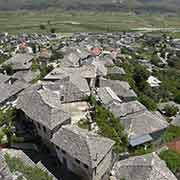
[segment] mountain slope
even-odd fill
[[[177,12],[180,8],[180,0],[92,0],[42,0],[0,0],[0,10],[9,10],[30,9],[45,9],[51,7],[56,7],[71,10],[69,9],[78,10],[111,10],[117,10],[115,11],[123,10],[127,11],[131,10],[138,11],[162,12]]]

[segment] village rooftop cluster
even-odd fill
[[[171,89],[166,86],[167,81],[173,83],[172,80],[163,79],[162,73],[166,74],[172,69],[178,69],[180,46],[180,41],[165,34],[147,34],[143,32],[121,32],[119,33],[76,33],[68,37],[57,34],[44,35],[36,34],[23,34],[15,36],[4,33],[0,34],[0,121],[0,179],[7,180],[27,179],[26,174],[17,169],[13,170],[8,163],[12,158],[19,159],[27,166],[40,169],[51,179],[66,180],[70,178],[88,180],[175,180],[180,178],[180,167],[175,172],[167,165],[163,158],[162,153],[170,151],[180,153],[180,118],[179,114],[180,106],[180,95],[178,87]],[[172,133],[175,128],[179,134],[174,131],[175,136],[167,137],[168,132]]]

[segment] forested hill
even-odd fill
[[[33,9],[39,10],[46,9],[52,7],[60,8],[68,10],[92,10],[113,11],[126,11],[147,12],[178,12],[179,9],[180,11],[180,0],[0,0],[0,10],[17,10],[24,9],[35,10]]]

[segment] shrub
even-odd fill
[[[41,24],[40,27],[41,30],[45,30],[46,28],[47,27],[43,24]]]
[[[131,155],[136,156],[142,155],[150,153],[152,153],[154,149],[154,146],[152,144],[148,143],[145,143],[147,144],[137,146],[135,147],[130,147],[129,150]]]
[[[147,96],[145,95],[140,95],[139,98],[138,98],[141,103],[146,106],[147,109],[151,111],[155,111],[157,109],[157,105],[154,100],[153,100]]]
[[[40,65],[36,63],[33,63],[31,67],[32,71],[34,71],[34,72],[40,69]]]
[[[176,152],[171,150],[166,150],[168,151],[162,151],[160,154],[160,158],[166,162],[169,169],[173,171],[174,173],[178,171],[180,171],[180,154]]]
[[[145,67],[141,65],[135,65],[134,74],[133,73],[133,78],[137,84],[138,84],[142,82],[147,80],[150,75],[149,71],[147,71]]]
[[[10,76],[14,74],[14,71],[11,65],[9,64],[5,65],[2,65],[1,73],[3,73],[5,70],[7,74],[8,75]]]
[[[81,119],[78,123],[78,127],[79,127],[83,129],[89,129],[89,125],[90,125],[86,119]]]
[[[175,96],[175,102],[180,104],[180,92],[177,92]]]
[[[174,106],[166,105],[164,109],[165,111],[166,116],[171,117],[176,115],[178,111],[178,107]]]
[[[88,101],[90,105],[95,106],[97,104],[96,99],[95,97],[91,95],[92,96],[88,96],[86,99],[86,101]]]
[[[96,105],[96,122],[100,130],[100,134],[113,140],[116,142],[114,148],[115,152],[120,153],[124,151],[126,149],[128,142],[126,134],[124,133],[124,129],[120,122],[120,120],[114,117],[114,115],[108,110],[98,105],[97,107]]]
[[[162,62],[161,61],[158,55],[153,55],[152,60],[151,58],[151,63],[155,65],[156,66],[160,66],[158,65]]]
[[[53,70],[53,66],[51,65],[47,65],[49,66],[44,66],[40,67],[40,74],[42,80],[43,78],[44,77],[50,72]]]
[[[169,142],[175,139],[180,137],[180,127],[172,126],[170,126],[166,131],[163,136],[162,139],[165,143]]]
[[[56,29],[55,28],[51,28],[50,31],[51,33],[55,33],[56,31]]]

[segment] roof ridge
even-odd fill
[[[158,173],[162,175],[165,180],[169,180],[169,178],[164,175],[165,174],[161,172],[163,171],[158,171],[157,166],[152,166],[154,170],[158,172]]]
[[[88,138],[87,134],[85,137],[85,142],[87,143],[85,143],[87,147],[89,158],[88,157],[90,165],[92,167],[93,166],[92,161],[93,161],[90,149],[90,147],[87,140]]]

